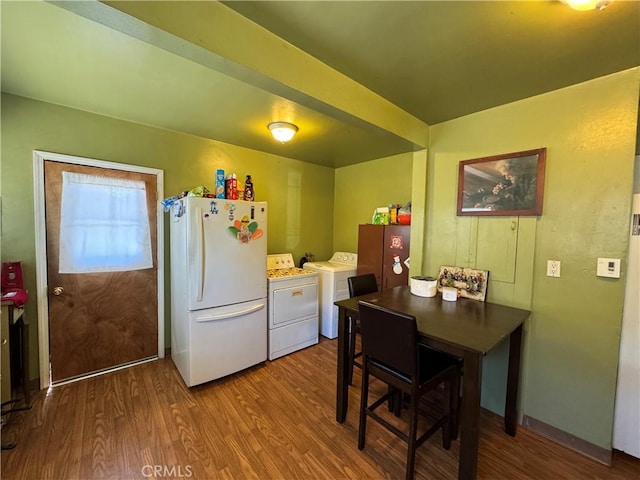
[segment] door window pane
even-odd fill
[[[153,267],[150,231],[144,182],[67,172],[63,172],[63,179],[60,232],[59,273],[89,273],[138,270]]]

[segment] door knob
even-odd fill
[[[53,294],[56,296],[60,296],[64,291],[64,288],[60,286],[55,286],[53,290]]]

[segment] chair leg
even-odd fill
[[[461,389],[461,372],[460,369],[451,384],[451,401],[450,405],[451,413],[451,425],[452,439],[455,440],[458,438],[460,421],[460,405],[462,401],[460,393]]]
[[[354,364],[356,343],[356,333],[354,330],[354,326],[352,323],[351,328],[349,335],[349,353],[348,357],[349,367],[349,375],[348,384],[352,386],[354,368]]]
[[[360,412],[359,421],[358,447],[359,451],[363,449],[365,445],[366,429],[366,412],[368,400],[369,378],[369,373],[366,364],[366,360],[363,359],[361,387]]]
[[[449,450],[451,445],[451,441],[453,425],[452,416],[452,408],[456,394],[452,384],[454,382],[444,381],[444,388],[443,405],[445,412],[446,420],[442,428],[442,445],[445,450]]]
[[[411,397],[410,403],[409,416],[410,416],[409,423],[408,446],[406,472],[406,480],[413,480],[415,465],[415,460],[418,419],[418,407],[419,401],[417,392],[414,391]]]
[[[394,414],[396,417],[400,417],[401,415],[402,408],[404,403],[404,395],[402,391],[400,390],[396,390],[394,397]]]

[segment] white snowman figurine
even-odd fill
[[[401,264],[399,255],[397,254],[393,254],[393,263],[392,268],[394,273],[398,275],[402,273],[403,269]]]

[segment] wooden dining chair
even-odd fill
[[[376,278],[373,273],[369,273],[347,278],[350,298],[376,292],[378,289]],[[362,356],[362,352],[356,352],[356,344],[357,336],[360,332],[359,320],[357,317],[350,321],[351,328],[349,334],[349,352],[348,356],[349,368],[349,385],[352,385],[354,367],[362,368],[362,366],[357,359]]]
[[[416,449],[438,430],[442,429],[442,440],[443,448],[449,450],[451,442],[451,432],[450,412],[456,397],[455,387],[459,374],[457,363],[450,357],[420,345],[415,317],[383,308],[371,303],[360,301],[359,306],[361,336],[363,347],[363,368],[359,422],[358,448],[362,450],[365,445],[367,416],[374,419],[408,444],[406,468],[406,480],[412,480],[414,473]],[[443,414],[418,438],[417,433],[420,398],[444,383],[444,393],[442,401]],[[398,391],[409,398],[409,418],[408,433],[401,430],[376,413],[376,409],[393,395]],[[388,392],[369,405],[368,399],[370,374],[381,380],[391,387]]]

